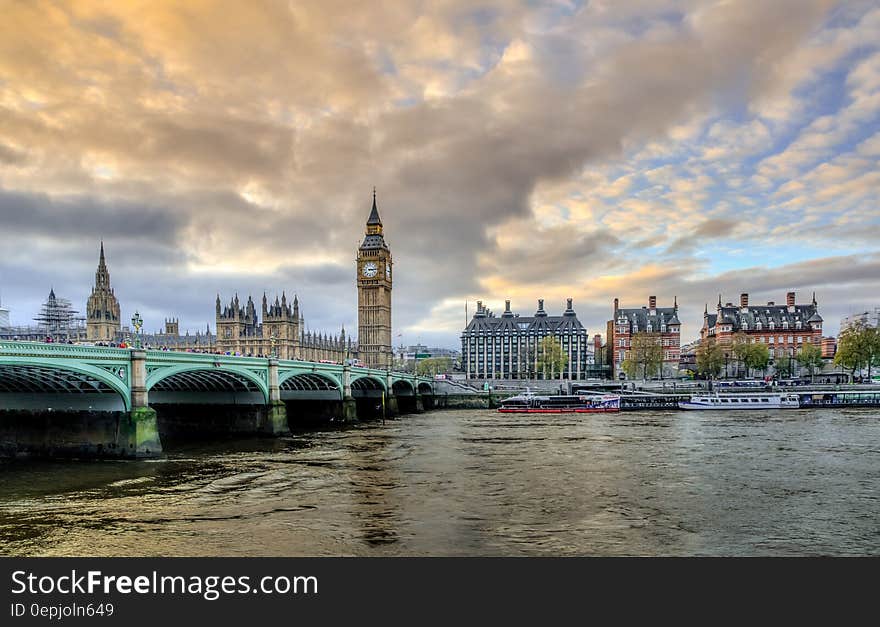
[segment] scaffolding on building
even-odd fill
[[[42,334],[54,341],[76,341],[82,339],[85,335],[85,317],[77,315],[78,311],[74,310],[69,300],[57,297],[52,289],[47,300],[42,306],[39,314],[34,319]]]

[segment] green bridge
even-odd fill
[[[0,341],[0,454],[78,454],[99,456],[146,457],[161,455],[164,436],[242,433],[282,434],[301,423],[315,420],[347,422],[421,411],[434,405],[434,381],[404,373],[325,363],[194,353],[124,349],[45,343]]]

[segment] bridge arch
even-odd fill
[[[310,399],[317,400],[342,400],[343,396],[342,384],[333,376],[327,373],[309,372],[292,372],[280,377],[279,387],[282,400]]]
[[[117,375],[105,369],[85,363],[69,363],[59,364],[49,360],[9,357],[0,359],[0,394],[36,395],[41,394],[76,394],[80,395],[105,394],[119,395],[121,402],[121,408],[128,412],[131,408],[130,390],[127,384],[130,372],[126,366],[120,365],[116,367]]]
[[[342,389],[342,382],[335,376],[326,372],[300,371],[291,371],[283,373],[279,376],[279,385],[282,389],[315,390]]]
[[[367,374],[355,377],[353,377],[351,383],[352,390],[367,391],[375,390],[382,391],[386,391],[386,384],[381,378]]]
[[[392,387],[392,391],[395,396],[415,396],[416,391],[412,383],[405,379],[398,379],[393,382]]]
[[[210,398],[218,393],[241,394],[257,395],[263,404],[268,403],[269,396],[267,383],[255,373],[243,368],[232,366],[212,367],[205,365],[192,365],[188,364],[159,369],[148,374],[146,388],[151,394],[150,402],[163,393],[177,393],[206,394],[202,401],[215,402],[222,400]]]
[[[430,383],[422,381],[418,383],[418,393],[424,395],[433,395],[434,392],[433,387]]]

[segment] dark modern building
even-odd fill
[[[561,379],[587,379],[589,367],[594,363],[593,343],[572,307],[572,299],[567,299],[566,309],[561,316],[550,316],[544,309],[544,300],[538,300],[538,308],[533,317],[525,317],[511,312],[509,300],[505,301],[505,310],[499,318],[478,300],[476,312],[462,334],[462,367],[468,378],[523,379],[544,376],[539,370],[541,340],[551,335],[557,339],[568,358],[567,366],[556,376]]]

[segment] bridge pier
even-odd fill
[[[394,394],[386,393],[384,402],[385,408],[385,417],[391,418],[399,415],[400,413],[399,405],[397,397]]]
[[[278,362],[277,358],[270,358],[268,361],[268,376],[269,402],[266,412],[266,420],[263,426],[263,431],[269,434],[278,435],[289,433],[289,426],[287,418],[287,410],[286,405],[281,399],[278,369]]]
[[[159,434],[157,412],[148,406],[148,393],[146,385],[146,352],[141,350],[132,350],[130,354],[131,362],[131,410],[128,416],[130,420],[125,436],[123,456],[139,458],[160,456],[163,451]]]

